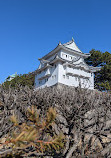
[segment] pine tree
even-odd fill
[[[11,117],[11,119],[10,119],[14,126],[13,125],[13,130],[11,130],[9,135],[6,140],[4,144],[6,148],[11,148],[11,151],[1,157],[8,157],[8,154],[9,155],[13,157],[19,156],[26,157],[24,156],[39,155],[44,155],[45,151],[46,152],[50,154],[55,152],[58,151],[63,148],[64,144],[64,138],[63,134],[57,135],[56,134],[53,127],[55,118],[56,118],[56,111],[55,109],[51,107],[48,111],[45,118],[44,117],[42,118],[35,106],[30,107],[32,108],[28,108],[27,113],[27,115],[28,121],[24,122],[21,124],[19,124],[19,122],[17,118],[17,116],[13,115]]]
[[[102,91],[111,91],[111,54],[108,52],[103,53],[100,51],[99,51],[92,49],[90,52],[90,57],[86,59],[86,61],[89,65],[93,66],[97,66],[97,67],[101,66],[101,70],[100,71],[95,73],[95,88],[96,88]]]

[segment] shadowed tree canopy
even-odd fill
[[[98,67],[101,66],[101,70],[100,71],[95,73],[95,88],[96,88],[103,91],[111,91],[111,54],[108,52],[107,51],[103,53],[103,52],[93,49],[90,51],[90,55],[91,54],[89,58],[86,59],[87,64],[88,64],[92,66]]]
[[[9,88],[9,86],[12,87],[17,87],[19,85],[25,86],[29,86],[31,88],[34,86],[35,72],[33,72],[31,73],[25,74],[21,75],[21,74],[16,76],[15,78],[10,81],[5,81],[3,84],[3,85],[5,88]]]

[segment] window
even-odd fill
[[[91,73],[91,78],[93,74],[94,73]]]
[[[65,79],[65,75],[63,75],[64,80]]]
[[[46,78],[45,81],[46,83],[48,80],[48,78]]]
[[[66,57],[67,59],[67,54]]]
[[[68,80],[69,78],[68,74],[67,76],[66,76]]]
[[[55,63],[55,67],[56,69],[56,65]]]
[[[43,83],[41,82],[43,81],[39,81],[39,84]]]
[[[52,76],[52,79],[55,79],[56,77],[56,75]]]
[[[85,77],[83,80],[84,84],[86,81]]]
[[[71,61],[73,59],[71,55],[70,57]]]
[[[63,66],[64,70],[66,69],[66,66]]]

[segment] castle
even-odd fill
[[[16,76],[17,78],[17,71],[16,73],[11,75],[7,77],[6,81],[10,81],[14,79]]]
[[[74,39],[72,37],[72,40],[64,44],[59,43],[55,49],[54,49],[43,57],[39,59],[40,63],[39,67],[36,72],[35,79],[35,88],[40,88],[49,87],[59,83],[70,86],[78,87],[79,85],[82,88],[94,89],[94,72],[99,71],[100,69],[100,68],[87,65],[84,59],[89,57],[91,55],[89,54],[83,53],[77,46],[75,43]]]

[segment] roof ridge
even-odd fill
[[[74,41],[71,40],[71,41],[65,43],[62,45],[68,45],[74,42]]]

